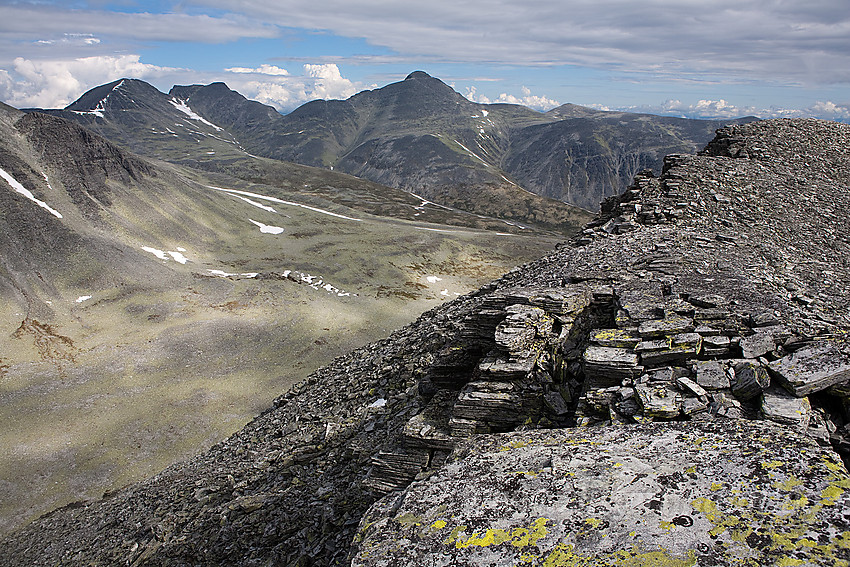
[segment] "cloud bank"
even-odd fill
[[[522,96],[516,96],[512,94],[504,93],[500,93],[497,98],[492,99],[477,93],[476,87],[468,87],[464,96],[471,101],[484,104],[504,103],[522,105],[536,110],[545,111],[561,105],[561,103],[545,96],[535,95],[525,86],[521,87]]]
[[[761,118],[818,118],[850,123],[850,104],[837,104],[831,101],[819,101],[809,107],[801,109],[795,109],[776,107],[761,108],[752,106],[738,106],[721,99],[719,100],[700,100],[695,103],[688,104],[678,100],[669,100],[659,105],[632,106],[613,108],[601,105],[589,105],[600,110],[612,110],[678,116],[687,118],[720,119],[754,116]]]
[[[177,73],[181,70],[140,63],[140,55],[122,55],[120,56],[96,56],[65,60],[32,60],[19,57],[13,61],[13,74],[5,70],[0,70],[0,99],[19,108],[35,107],[40,108],[57,108],[65,106],[80,96],[87,89],[124,77],[129,77],[150,80],[168,74]]]
[[[263,65],[257,68],[234,67],[226,70],[233,75],[225,80],[233,88],[248,98],[273,106],[280,111],[287,112],[308,101],[318,99],[345,99],[355,94],[363,87],[342,76],[337,64],[304,64],[301,74],[295,75],[280,67],[269,65]]]
[[[780,2],[776,0],[716,0],[709,4],[696,0],[572,0],[568,2],[496,0],[436,0],[418,3],[392,3],[369,0],[327,0],[319,11],[309,0],[243,0],[238,7],[244,17],[284,26],[329,31],[347,37],[365,38],[370,44],[386,47],[394,53],[438,61],[523,65],[573,65],[666,77],[672,80],[695,75],[823,84],[850,81],[850,68],[845,64],[850,54],[850,15],[845,0],[812,0],[805,2]],[[194,0],[194,5],[227,9],[234,3],[224,0]]]

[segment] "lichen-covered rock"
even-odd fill
[[[831,386],[850,381],[850,348],[843,344],[831,341],[824,341],[811,347],[804,348],[788,356],[779,359],[770,363],[769,368],[772,373],[786,389],[797,396],[804,396],[827,388]]]
[[[796,427],[800,431],[806,431],[809,426],[812,410],[810,402],[807,397],[798,398],[791,395],[779,388],[771,388],[763,393],[761,411],[765,418],[775,422]]]
[[[668,566],[723,565],[847,565],[850,560],[850,478],[835,454],[805,437],[769,423],[725,420],[693,423],[642,425],[518,433],[477,437],[458,448],[448,464],[430,478],[382,499],[364,516],[354,542],[353,567],[446,566],[566,566],[649,565]]]

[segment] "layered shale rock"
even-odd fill
[[[600,215],[577,240],[477,291],[431,312],[387,339],[334,361],[289,392],[241,432],[202,455],[102,501],[60,511],[38,520],[0,546],[0,563],[320,565],[639,565],[845,565],[850,563],[850,527],[846,513],[850,483],[845,465],[850,458],[850,353],[846,336],[850,326],[850,225],[845,214],[850,206],[850,126],[811,120],[774,120],[721,130],[703,154],[668,156],[661,177],[642,173],[624,194],[603,203]]]

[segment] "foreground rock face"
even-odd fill
[[[451,461],[427,480],[416,482],[402,493],[392,493],[374,505],[363,519],[355,543],[354,566],[603,565],[838,565],[850,560],[849,477],[837,456],[801,435],[788,433],[778,426],[735,420],[563,429],[477,437],[459,446]]]
[[[202,455],[102,501],[59,511],[40,519],[0,545],[0,564],[279,565],[381,564],[688,565],[701,564],[848,565],[847,475],[838,456],[850,461],[850,358],[846,337],[850,327],[850,192],[850,126],[811,120],[777,120],[722,130],[701,156],[668,156],[662,177],[642,173],[622,196],[608,201],[580,239],[470,295],[432,311],[387,339],[334,361],[281,398],[241,432]]]

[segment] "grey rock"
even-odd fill
[[[766,419],[782,424],[789,425],[805,432],[809,425],[812,409],[811,405],[807,397],[800,398],[792,396],[782,389],[778,388],[770,388],[763,393],[761,412]]]
[[[700,361],[695,364],[696,383],[707,390],[719,390],[731,387],[729,376],[726,369],[720,362],[712,361]]]
[[[352,567],[385,567],[407,565],[507,567],[527,563],[546,565],[735,565],[745,556],[758,565],[774,565],[777,554],[798,558],[808,565],[833,566],[848,560],[848,550],[840,544],[850,528],[845,512],[850,504],[847,475],[834,455],[805,436],[775,424],[734,419],[517,433],[479,437],[456,449],[449,462],[427,480],[415,482],[401,495],[390,495],[375,504],[362,519],[354,544]]]
[[[790,355],[774,361],[769,364],[769,369],[772,375],[776,377],[780,384],[793,394],[799,397],[823,390],[831,386],[844,383],[850,381],[850,354],[847,347],[833,341],[823,341],[810,347],[801,349]]]
[[[700,385],[689,378],[685,377],[680,377],[676,379],[676,384],[684,391],[701,398],[707,398],[708,392],[700,386]]]
[[[584,352],[583,359],[585,375],[590,378],[612,383],[618,383],[625,378],[633,378],[640,375],[643,369],[639,364],[639,358],[637,354],[629,349],[608,347],[590,346]]]
[[[783,335],[787,335],[787,330],[783,327],[779,326],[760,328],[755,334],[741,339],[740,344],[744,358],[757,358],[771,352],[775,349],[777,344],[784,340]]]
[[[641,337],[653,339],[659,337],[685,333],[690,333],[694,331],[694,327],[693,320],[689,318],[678,317],[669,319],[646,321],[640,324],[638,331]]]
[[[765,367],[757,361],[753,360],[746,360],[736,363],[733,368],[734,374],[731,386],[733,395],[742,400],[750,400],[760,395],[770,385],[770,377]]]
[[[721,335],[715,336],[704,336],[702,343],[702,354],[708,357],[718,357],[729,356],[731,349],[731,341],[729,337]]]
[[[683,399],[682,395],[675,389],[671,386],[659,385],[642,384],[634,387],[644,415],[648,417],[667,419],[677,417],[680,412]]]
[[[557,391],[550,391],[544,394],[543,400],[546,407],[555,417],[565,417],[569,412],[569,406],[561,393]]]
[[[640,336],[627,329],[619,329],[615,328],[611,329],[596,329],[590,333],[589,340],[599,346],[606,347],[633,349],[641,342]]]

